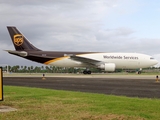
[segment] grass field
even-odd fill
[[[0,101],[0,106],[4,105],[12,107],[17,109],[17,111],[8,112],[4,113],[0,113],[0,119],[3,120],[20,120],[18,119],[25,120],[156,120],[160,119],[160,113],[159,115],[160,107],[160,99],[146,99],[122,97],[109,95],[100,94],[96,94],[77,92],[62,91],[46,89],[32,88],[22,87],[4,86],[4,101]]]

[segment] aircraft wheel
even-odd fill
[[[87,71],[85,70],[84,69],[83,74],[87,74]]]
[[[89,71],[84,70],[83,73],[84,74],[91,74],[91,73],[90,69]]]
[[[91,71],[87,71],[88,74],[91,74]]]

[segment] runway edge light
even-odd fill
[[[3,71],[1,66],[0,69],[0,101],[3,101]]]

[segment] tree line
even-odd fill
[[[18,66],[20,65],[11,66],[7,65],[9,66],[3,66],[2,69],[3,67],[3,71],[11,73],[83,73],[83,70],[85,69],[79,68],[72,68],[74,67],[68,68],[64,67],[48,66]],[[155,72],[155,69],[157,73],[160,69],[160,68],[151,67],[149,68],[143,69],[143,71],[150,72],[148,71]],[[95,73],[96,73],[105,72],[100,70],[99,69],[93,68],[92,68],[90,70]],[[116,72],[125,72],[123,71],[130,72],[135,72],[136,70],[129,71],[121,69],[116,69],[115,73]]]
[[[82,73],[84,69],[80,68],[72,68],[74,67],[68,68],[64,67],[48,66],[22,66],[16,65],[14,66],[8,66],[2,67],[3,69],[3,71],[11,73]],[[100,71],[96,69],[92,69],[93,70],[91,71],[98,72]]]

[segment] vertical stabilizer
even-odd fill
[[[8,26],[7,28],[8,30],[13,43],[16,50],[17,51],[26,51],[31,50],[38,51],[41,50],[37,48],[30,43],[27,39],[28,38],[24,38],[26,37],[15,27]]]

